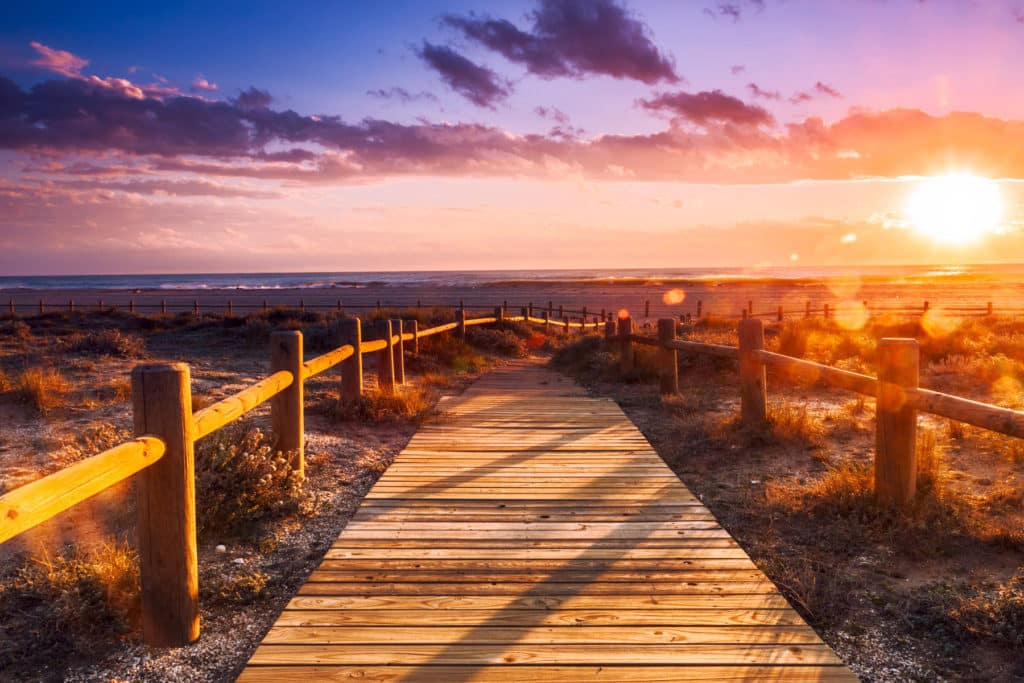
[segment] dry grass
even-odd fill
[[[43,672],[60,672],[73,660],[93,658],[115,646],[118,640],[137,627],[139,586],[138,558],[135,550],[123,542],[109,542],[84,555],[72,549],[56,557],[45,556],[28,561],[0,581],[0,627],[4,636],[0,639],[0,670],[13,680],[22,675],[47,678]]]
[[[26,369],[16,376],[13,382],[12,392],[17,400],[44,415],[64,404],[66,394],[70,391],[71,385],[61,372],[53,368],[42,368],[37,367]]]
[[[375,388],[366,390],[357,402],[349,403],[341,403],[336,396],[328,397],[329,403],[326,412],[333,417],[347,421],[370,423],[380,423],[406,421],[418,424],[436,413],[437,393],[430,387],[421,383],[397,387],[394,392],[388,392]]]
[[[146,355],[145,343],[142,337],[115,329],[108,329],[99,330],[73,334],[67,341],[67,349],[74,353],[98,356],[110,356],[124,358],[140,358]]]
[[[265,597],[271,579],[265,572],[247,567],[230,564],[221,565],[220,564],[200,565],[200,600],[207,605],[248,605]]]

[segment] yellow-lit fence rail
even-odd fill
[[[764,350],[764,322],[757,318],[746,318],[738,322],[739,343],[737,347],[677,339],[677,325],[675,319],[659,319],[657,337],[634,334],[632,320],[627,317],[606,324],[605,335],[609,342],[618,346],[621,369],[628,372],[635,366],[633,344],[657,347],[660,389],[663,394],[679,393],[678,352],[700,354],[734,359],[738,362],[741,421],[754,426],[767,423],[767,367],[775,368],[780,379],[822,383],[876,398],[876,449],[874,459],[874,491],[880,503],[904,505],[915,496],[917,471],[916,454],[917,414],[924,412],[1014,437],[1024,438],[1024,412],[988,404],[919,387],[919,347],[916,338],[882,338],[878,345],[878,377],[844,370],[770,351]]]
[[[405,382],[404,359],[407,351],[418,354],[420,339],[453,331],[458,339],[465,340],[468,327],[507,322],[532,322],[566,334],[598,329],[602,322],[583,313],[579,321],[553,319],[545,309],[540,317],[534,316],[532,306],[523,307],[519,316],[508,316],[506,306],[498,306],[491,317],[467,318],[466,308],[457,308],[455,321],[420,330],[417,320],[381,319],[374,321],[372,339],[362,339],[363,322],[350,316],[337,321],[343,344],[306,362],[301,331],[278,331],[271,334],[270,375],[233,395],[200,410],[193,412],[189,366],[184,363],[152,363],[136,365],[131,374],[133,419],[136,438],[0,496],[0,544],[92,496],[131,477],[137,476],[137,523],[141,581],[141,604],[143,636],[148,645],[175,646],[193,642],[199,635],[198,571],[195,506],[194,443],[236,420],[263,403],[270,400],[272,429],[277,449],[290,455],[294,469],[304,474],[304,381],[340,365],[340,402],[354,402],[363,394],[363,356],[375,353],[378,387],[388,392]]]

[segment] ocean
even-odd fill
[[[1024,281],[1024,264],[996,264],[992,265],[879,266],[817,266],[750,268],[727,267],[703,268],[444,271],[231,273],[82,275],[0,276],[0,292],[55,290],[226,290],[362,289],[386,287],[460,288],[514,286],[531,283],[554,285],[714,284],[736,282],[751,283],[794,283],[855,278],[865,282],[885,284],[962,281]]]

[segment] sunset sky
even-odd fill
[[[1020,68],[1024,47],[1024,1],[918,0],[817,0],[432,2],[419,1],[371,3],[171,3],[162,8],[145,3],[7,3],[0,15],[0,274],[614,267],[763,266],[1024,261],[1024,96]],[[952,244],[915,229],[910,207],[923,177],[952,173],[992,178],[1000,212],[988,234]]]

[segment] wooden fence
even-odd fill
[[[63,312],[68,313],[107,312],[126,311],[131,314],[146,314],[163,315],[189,313],[198,318],[205,314],[233,316],[237,314],[266,313],[277,310],[338,312],[374,310],[378,313],[395,309],[423,309],[471,310],[473,306],[467,306],[464,301],[441,303],[424,303],[420,300],[413,302],[389,303],[378,300],[372,303],[346,303],[339,298],[334,303],[320,300],[308,303],[303,299],[293,302],[235,302],[230,299],[218,304],[192,299],[165,299],[136,302],[135,298],[110,300],[99,299],[55,301],[41,298],[36,302],[19,302],[10,297],[7,306],[0,310],[0,315],[11,319]],[[518,308],[527,310],[531,317],[536,312],[546,313],[551,320],[561,321],[567,316],[574,320],[578,318],[598,322],[612,319],[612,313],[603,309],[575,309],[549,301],[546,308],[529,302]],[[500,308],[507,314],[511,308],[506,300]]]
[[[431,303],[415,302],[383,303],[379,300],[372,303],[346,303],[339,299],[332,303],[321,300],[307,303],[303,298],[291,303],[269,302],[235,302],[230,299],[218,304],[183,298],[140,301],[120,298],[114,301],[100,299],[55,301],[41,298],[36,302],[19,302],[10,297],[6,307],[0,314],[12,318],[58,312],[93,312],[127,311],[133,314],[160,314],[190,313],[196,317],[210,313],[230,316],[269,311],[279,309],[306,311],[363,311],[401,308],[458,310],[468,308],[464,302]],[[714,313],[715,317],[741,319],[751,317],[782,321],[786,319],[820,317],[827,319],[846,315],[869,316],[919,317],[933,310],[928,300],[919,305],[885,306],[872,305],[865,301],[858,306],[847,303],[836,305],[826,302],[806,301],[804,307],[780,304],[755,311],[755,301],[749,300],[737,313],[735,306]],[[532,303],[525,304],[531,313],[546,311],[550,319],[561,320],[564,316],[589,318],[604,321],[614,318],[611,310],[575,309],[549,301],[546,308],[542,305],[535,308]],[[1024,307],[995,307],[990,300],[985,305],[941,307],[942,313],[966,317],[990,316],[995,314],[1024,315]],[[713,313],[698,299],[691,310],[674,314],[684,323]],[[642,301],[643,315],[636,318],[651,318],[651,300]],[[679,309],[678,305],[667,305],[660,308]],[[507,300],[502,307],[507,312],[510,308]]]
[[[269,400],[276,450],[288,453],[297,472],[304,473],[304,380],[341,365],[340,402],[356,402],[363,392],[363,355],[376,354],[378,386],[386,392],[405,382],[404,359],[406,352],[417,354],[421,339],[450,331],[464,341],[468,327],[513,321],[537,323],[566,333],[597,329],[601,323],[551,318],[546,309],[539,318],[526,306],[519,316],[507,316],[505,307],[499,305],[492,316],[467,319],[465,307],[456,310],[456,321],[421,330],[416,320],[382,319],[374,321],[372,341],[362,339],[363,323],[355,317],[338,320],[343,345],[310,360],[304,360],[301,331],[278,331],[271,334],[270,375],[237,393],[193,413],[189,366],[184,363],[154,363],[136,365],[131,374],[133,420],[136,438],[0,496],[0,544],[80,502],[137,474],[137,525],[140,562],[142,627],[146,644],[175,647],[195,640],[199,636],[198,574],[195,507],[194,444]]]
[[[626,372],[634,367],[633,344],[649,345],[658,348],[658,368],[661,393],[670,394],[679,392],[677,355],[680,351],[738,360],[741,421],[747,425],[760,425],[768,421],[766,367],[778,368],[780,378],[815,381],[876,398],[876,448],[874,460],[874,491],[879,501],[885,504],[906,505],[915,495],[917,470],[916,455],[917,413],[923,412],[951,419],[1010,436],[1024,438],[1024,411],[1017,411],[919,387],[919,347],[916,338],[882,338],[878,344],[878,377],[844,370],[770,351],[764,350],[764,321],[755,317],[739,321],[739,347],[695,342],[676,338],[677,325],[674,319],[659,319],[657,337],[633,334],[633,320],[625,318],[606,325],[605,337],[619,347],[621,368]]]

